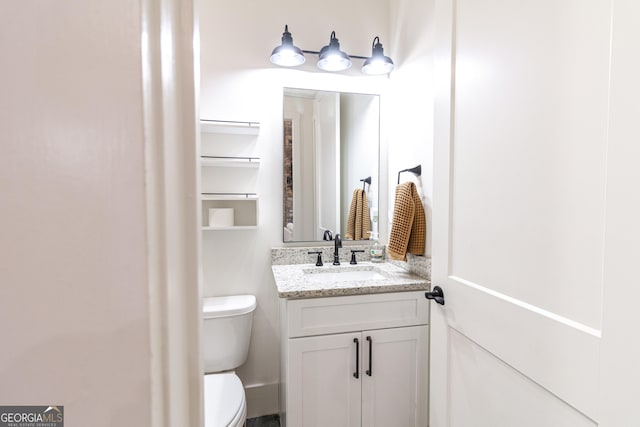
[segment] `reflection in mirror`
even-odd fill
[[[323,240],[327,229],[334,235],[339,232],[343,239],[369,239],[369,231],[377,232],[378,193],[379,183],[379,126],[380,108],[378,95],[346,93],[302,89],[284,88],[284,119],[283,242]],[[370,177],[371,183],[363,182]]]

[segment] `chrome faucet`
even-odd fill
[[[340,234],[336,234],[334,238],[334,256],[333,265],[340,265],[339,256],[339,250],[342,246],[341,238]]]

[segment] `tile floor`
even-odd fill
[[[248,419],[246,423],[246,427],[280,427],[279,416],[277,415],[268,415],[266,416],[260,416],[262,417]]]

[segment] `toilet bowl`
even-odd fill
[[[246,419],[246,402],[244,390],[242,383],[234,372],[204,375],[204,409],[205,427],[239,427],[243,426]]]
[[[253,313],[256,306],[255,295],[240,295],[236,296],[203,298],[203,317],[202,342],[205,374],[204,379],[204,415],[205,427],[242,427],[246,420],[246,401],[244,387],[240,379],[232,370],[244,364],[247,359],[250,339]]]

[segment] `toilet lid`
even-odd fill
[[[210,374],[204,376],[204,413],[205,427],[224,427],[240,425],[245,421],[246,411],[245,395],[243,386],[239,378],[233,373],[220,373],[218,374]]]

